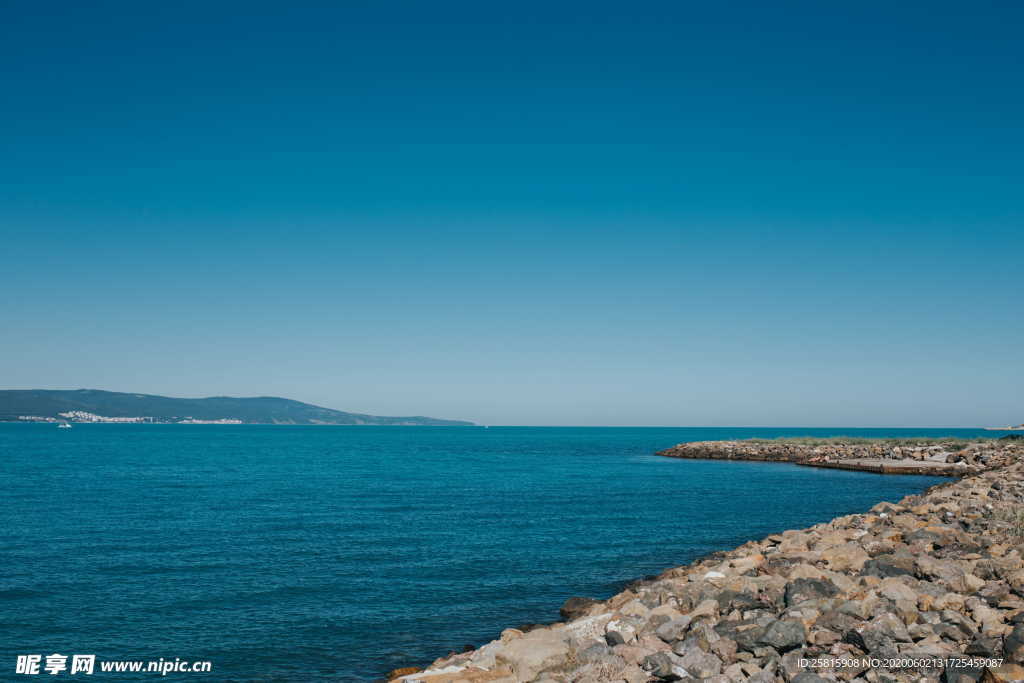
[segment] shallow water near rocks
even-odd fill
[[[5,499],[0,509],[0,667],[13,677],[16,654],[97,654],[97,659],[212,660],[211,674],[167,675],[163,680],[367,681],[399,666],[423,664],[451,650],[493,639],[505,626],[557,620],[559,606],[569,595],[608,597],[625,582],[783,529],[803,527],[919,491],[945,478],[883,475],[768,463],[723,462],[652,457],[655,451],[683,441],[792,435],[911,436],[984,436],[979,430],[620,428],[510,428],[79,425],[64,431],[49,425],[0,424],[0,477]]]

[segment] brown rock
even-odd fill
[[[397,668],[387,673],[385,677],[388,682],[404,676],[421,672],[423,669],[419,667],[400,667],[402,668]]]
[[[1018,683],[1024,680],[1024,667],[1014,663],[1004,663],[1002,666],[995,668],[985,670],[981,679],[981,683]]]
[[[821,551],[821,558],[826,564],[830,570],[838,572],[859,572],[866,562],[871,558],[859,544],[852,542]]]
[[[586,615],[592,607],[598,604],[598,601],[591,598],[583,597],[571,597],[565,601],[559,611],[563,620],[570,621],[579,617]]]

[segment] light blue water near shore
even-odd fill
[[[50,425],[0,424],[0,679],[13,678],[16,654],[96,654],[99,659],[210,659],[213,673],[166,676],[166,680],[370,681],[393,667],[422,663],[466,644],[481,644],[509,626],[557,619],[557,608],[570,595],[607,597],[628,581],[776,531],[809,525],[922,490],[941,478],[881,475],[763,463],[689,461],[652,457],[653,452],[682,441],[784,435],[992,435],[976,430],[581,428],[469,428],[84,425],[61,431]]]

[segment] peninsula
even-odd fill
[[[835,437],[831,438],[789,438],[694,442],[682,443],[656,454],[660,456],[689,459],[714,459],[788,462],[800,465],[866,471],[887,474],[908,474],[948,476],[961,476],[993,466],[992,457],[1002,452],[998,442],[991,438],[971,439],[939,438],[880,439]]]
[[[390,678],[408,683],[624,681],[630,683],[659,681],[780,682],[981,681],[995,683],[1024,680],[1024,442],[1018,438],[974,440],[761,440],[683,444],[660,452],[664,456],[782,461],[798,464],[854,460],[934,462],[966,475],[895,503],[881,502],[865,513],[844,516],[801,530],[787,530],[630,584],[624,591],[607,599],[571,598],[561,608],[562,623],[505,629],[499,638],[474,650],[442,657],[426,668],[393,671]]]
[[[90,422],[113,423],[328,425],[406,425],[429,426],[473,426],[471,422],[419,416],[403,417],[389,417],[339,411],[289,399],[276,397],[237,398],[224,396],[203,398],[176,398],[154,395],[105,391],[92,389],[73,390],[0,390],[0,421],[17,422]]]

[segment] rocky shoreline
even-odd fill
[[[536,681],[554,683],[681,681],[793,681],[800,683],[823,681],[1024,681],[1024,441],[991,440],[909,452],[915,463],[942,452],[961,477],[895,503],[880,503],[866,513],[845,516],[802,530],[791,530],[714,555],[636,583],[606,601],[572,597],[562,608],[563,622],[527,629],[506,629],[498,639],[472,651],[441,658],[422,671],[408,669],[392,672],[391,680],[428,683]],[[708,442],[678,446],[660,453],[667,456],[782,461],[809,464],[811,459],[825,457],[832,463],[860,460],[904,460],[904,447],[889,443],[805,444],[769,442]]]
[[[844,443],[835,439],[811,440],[789,439],[767,440],[712,441],[683,443],[657,453],[661,456],[690,459],[717,459],[786,462],[802,465],[867,471],[891,474],[923,474],[945,476],[961,476],[1008,464],[1010,460],[1008,446],[1013,440],[980,439],[975,441],[947,440],[919,442],[883,439],[852,443]]]

